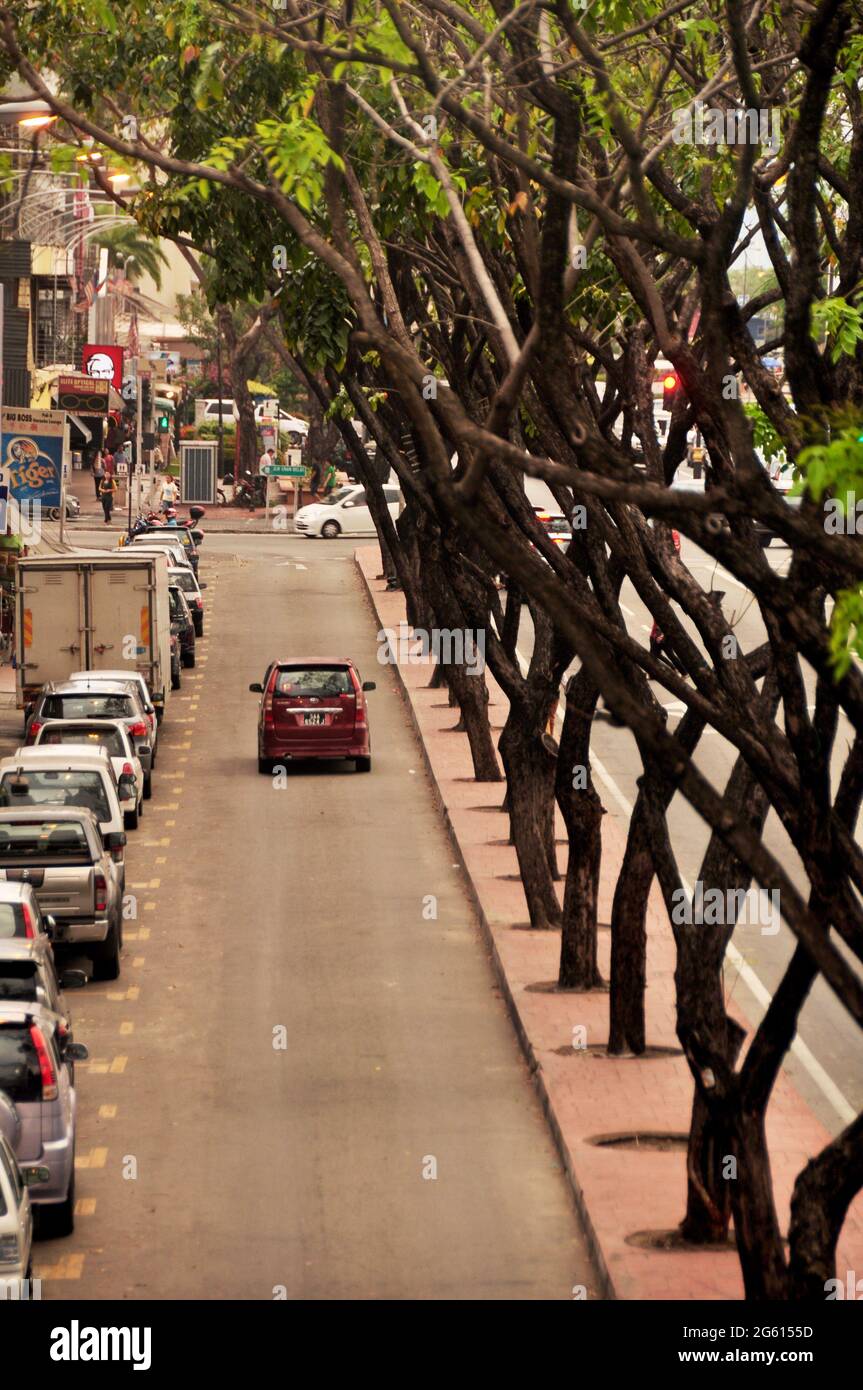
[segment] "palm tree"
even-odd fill
[[[123,269],[126,279],[136,279],[145,274],[150,276],[158,291],[161,287],[161,271],[163,265],[168,265],[168,259],[157,243],[139,229],[136,223],[131,220],[93,235],[92,242],[108,250],[108,267]]]

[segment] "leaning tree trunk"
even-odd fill
[[[516,852],[531,924],[535,928],[557,927],[561,921],[561,910],[555,889],[548,850],[554,839],[554,789],[557,760],[543,740],[544,719],[549,703],[549,691],[538,698],[535,690],[532,698],[527,694],[510,700],[510,710],[498,745],[506,773],[511,836]]]
[[[601,862],[601,823],[604,809],[594,787],[590,771],[589,753],[593,716],[599,691],[582,669],[567,685],[566,708],[556,767],[556,797],[566,826],[568,839],[568,859],[563,906],[561,950],[558,983],[561,988],[587,990],[602,986],[597,957],[598,897]]]

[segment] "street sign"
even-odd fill
[[[128,463],[122,462],[116,465],[116,470],[118,477],[125,477],[128,473]]]
[[[57,384],[58,409],[87,414],[107,414],[109,406],[109,381],[105,379],[97,379],[84,374],[76,375],[60,375]]]
[[[260,468],[261,475],[266,476],[289,477],[300,477],[304,476],[306,470],[301,466],[274,463],[272,464],[262,464]]]

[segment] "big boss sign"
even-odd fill
[[[64,452],[66,432],[66,416],[64,411],[7,408],[2,411],[2,434],[0,438],[0,480],[24,516],[39,511],[43,513],[61,506]],[[6,530],[4,516],[2,530]]]

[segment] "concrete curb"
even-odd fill
[[[432,788],[434,799],[465,877],[465,885],[471,899],[504,1001],[526,1061],[572,1193],[605,1299],[618,1299],[618,1294],[607,1265],[601,1243],[595,1229],[546,1085],[543,1070],[527,1031],[515,998],[478,890],[468,866],[428,752],[420,724],[399,664],[394,663],[392,668],[397,675],[399,688]],[[355,552],[354,558],[372,614],[381,621],[369,579],[359,559],[359,552]]]

